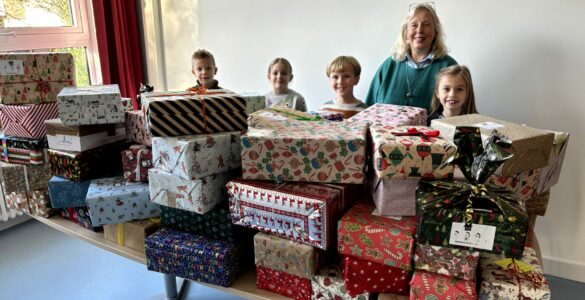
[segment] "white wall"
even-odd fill
[[[585,0],[553,1],[536,0],[506,1],[472,1],[436,1],[437,11],[443,23],[452,57],[471,68],[479,110],[484,114],[540,128],[567,131],[572,135],[560,183],[553,188],[547,215],[538,219],[536,230],[545,260],[545,270],[550,274],[585,282],[585,195],[585,161],[581,156],[580,149],[585,149],[584,126],[585,107],[583,99],[585,95]],[[194,83],[190,70],[190,53],[199,48],[206,48],[215,55],[219,70],[217,78],[222,86],[237,91],[268,91],[270,87],[266,78],[267,66],[272,59],[281,56],[292,61],[295,78],[291,86],[304,95],[313,110],[332,96],[325,73],[325,66],[336,56],[346,54],[355,56],[363,66],[362,77],[355,94],[363,99],[375,70],[388,55],[398,33],[401,20],[408,12],[409,1],[361,0],[284,1],[270,0],[202,0],[198,1],[162,0],[162,23],[168,89],[184,89]]]

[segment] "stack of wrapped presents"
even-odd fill
[[[103,230],[106,240],[145,253],[148,270],[225,287],[231,286],[246,269],[255,270],[257,287],[295,299],[545,299],[551,298],[534,233],[535,220],[546,213],[551,188],[558,182],[569,134],[542,130],[477,114],[433,120],[429,128],[426,109],[378,103],[344,121],[334,114],[310,114],[283,107],[264,108],[264,96],[220,90],[209,90],[143,93],[138,111],[121,99],[117,85],[75,87],[74,68],[69,54],[0,55],[0,59],[13,59],[22,74],[0,74],[0,121],[3,125],[1,175],[3,191],[11,207],[48,218],[57,213],[91,230]]]

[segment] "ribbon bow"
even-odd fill
[[[506,270],[516,279],[518,283],[519,293],[519,299],[521,299],[522,289],[521,280],[525,280],[531,282],[535,288],[539,288],[546,283],[546,279],[542,275],[535,272],[527,271],[529,272],[523,272],[520,268],[516,262],[516,259],[512,258],[512,262],[508,265]]]
[[[425,142],[431,142],[431,137],[437,138],[440,134],[440,130],[419,130],[419,129],[415,127],[410,127],[412,128],[408,128],[406,132],[402,131],[394,131],[390,133],[396,136],[420,136],[422,141]]]

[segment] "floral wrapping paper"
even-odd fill
[[[538,180],[538,185],[536,191],[538,194],[543,193],[558,183],[567,147],[568,147],[569,133],[559,132],[554,132],[554,137],[553,146],[549,157],[548,164],[540,170],[540,176]]]
[[[0,122],[6,136],[10,136],[33,139],[44,139],[47,133],[44,123],[45,120],[53,119],[58,117],[58,107],[57,103],[43,103],[39,104],[11,105],[0,104]]]
[[[443,275],[416,270],[410,282],[410,300],[417,300],[440,299],[474,300],[477,299],[475,280],[469,281]]]
[[[305,112],[298,111],[294,109],[281,106],[270,108],[266,108],[255,112],[249,115],[247,121],[249,127],[260,129],[281,129],[281,130],[293,127],[315,126],[315,124],[324,124],[329,123],[329,121],[315,115]]]
[[[376,209],[373,213],[380,216],[416,216],[416,194],[415,192],[418,185],[419,178],[386,178],[382,179],[376,176],[374,172],[371,172],[372,175],[370,184],[372,196],[376,207]]]
[[[317,249],[311,246],[302,244],[276,236],[260,232],[254,236],[255,265],[287,273],[288,274],[310,279],[316,272],[320,262],[322,253]]]
[[[48,150],[50,166],[52,174],[58,176],[79,182],[106,176],[111,176],[121,174],[122,169],[122,165],[120,152],[127,147],[124,143],[115,143],[81,152],[66,151],[51,149]]]
[[[36,53],[32,54],[18,53],[12,53],[8,54],[0,54],[0,102],[4,104],[36,104],[46,102],[57,102],[57,95],[63,87],[75,86],[75,72],[73,56],[69,53]]]
[[[408,286],[411,271],[388,266],[365,260],[349,256],[344,256],[342,262],[342,274],[346,289],[351,296],[355,296],[367,292],[387,292],[402,295],[407,295],[409,290]]]
[[[335,223],[345,208],[339,207],[347,202],[341,200],[342,188],[337,188],[333,186],[307,183],[279,183],[234,179],[227,184],[229,200],[229,207],[233,223],[238,225],[252,228],[298,242],[326,250],[333,245],[335,234]]]
[[[141,94],[143,112],[146,117],[147,125],[152,136],[178,136],[199,134],[247,130],[247,118],[250,113],[265,108],[264,96],[255,93],[245,94],[236,94],[223,90],[212,90],[197,92],[186,91],[177,92],[145,93]]]
[[[207,135],[198,135],[175,137],[157,137],[153,138],[153,161],[155,167],[178,176],[183,179],[192,180],[219,173],[239,168],[241,164],[241,157],[240,132],[227,132]]]
[[[256,266],[256,283],[258,288],[274,292],[296,300],[311,300],[311,283],[309,279],[290,274],[280,271],[260,266]]]
[[[158,205],[150,202],[148,183],[126,182],[123,177],[112,177],[92,180],[89,187],[86,199],[93,226],[108,224],[114,224],[157,217],[160,211]]]
[[[465,280],[475,280],[477,266],[479,259],[479,251],[470,251],[462,249],[418,244],[417,242],[415,249],[414,258],[414,263],[415,269],[457,278]]]
[[[228,209],[220,206],[213,209],[204,214],[200,214],[181,209],[160,205],[160,211],[161,225],[164,227],[186,232],[188,232],[219,240],[227,240],[231,241],[235,240],[238,229],[232,224],[231,217]]]
[[[75,126],[69,126],[63,125],[60,119],[53,119],[44,121],[47,132],[47,136],[49,148],[57,150],[70,151],[85,151],[112,143],[126,140],[126,135],[125,128],[123,123],[111,124],[102,124]]]
[[[75,88],[65,88],[58,94],[59,114],[62,124],[67,126],[76,125],[109,124],[112,123],[125,123],[124,110],[119,88],[117,84],[108,85],[90,86]]]
[[[403,217],[399,219],[388,218],[372,215],[372,211],[375,209],[372,203],[358,202],[338,221],[338,250],[340,254],[348,255],[384,265],[406,270],[412,270],[411,261],[414,250],[414,239],[416,227],[415,217]]]
[[[159,272],[184,278],[225,287],[230,286],[237,278],[240,272],[240,260],[241,246],[234,242],[215,240],[194,234],[181,232],[166,228],[162,228],[145,239],[145,251],[148,270]]]
[[[161,205],[182,209],[200,214],[204,214],[212,209],[227,198],[225,186],[231,178],[230,172],[225,172],[208,176],[194,180],[186,180],[174,175],[155,168],[149,169],[149,184],[151,199],[154,203]]]
[[[481,274],[480,283],[478,294],[478,299],[486,300],[491,299],[523,299],[530,300],[551,299],[551,291],[540,262],[537,257],[535,249],[526,247],[521,262],[508,260],[508,268],[506,269],[495,263],[498,262],[502,263],[503,257],[499,256],[482,254],[480,261]],[[527,264],[531,270],[524,270],[518,267],[521,264]]]
[[[431,179],[447,179],[451,177],[453,172],[453,165],[443,165],[447,159],[456,153],[456,147],[453,143],[438,137],[424,136],[431,133],[431,128],[422,126],[401,126],[397,127],[389,126],[373,125],[370,127],[373,143],[373,154],[374,170],[379,178],[416,178],[421,177]],[[409,131],[416,131],[420,135],[403,135]]]
[[[57,208],[82,207],[87,205],[86,198],[90,182],[91,181],[77,182],[73,181],[57,176],[53,176],[48,183],[48,190],[50,197],[52,207]]]
[[[355,122],[364,123],[372,125],[391,126],[416,125],[425,126],[427,123],[427,113],[425,109],[416,107],[404,106],[389,104],[374,104],[367,109],[362,111],[361,112],[346,120],[346,122]]]
[[[61,217],[69,220],[76,223],[85,228],[95,232],[99,232],[103,230],[103,226],[93,226],[90,219],[89,212],[87,207],[71,207],[58,210]]]
[[[25,192],[31,190],[38,190],[47,189],[47,183],[51,177],[51,169],[49,164],[37,165],[25,165],[0,162],[0,177],[3,187],[4,193],[19,192]]]
[[[345,287],[345,284],[343,280],[342,273],[338,266],[334,265],[326,265],[320,269],[316,275],[311,277],[312,294],[311,299],[324,300],[336,299],[337,300],[368,300],[370,297],[370,293],[366,292],[353,297],[349,295]]]
[[[148,146],[152,146],[152,137],[150,133],[146,124],[145,116],[141,110],[136,110],[134,111],[126,111],[125,116],[126,134],[129,140],[134,142]]]
[[[128,222],[117,224],[107,224],[103,226],[104,234],[104,238],[109,241],[113,242],[125,247],[136,250],[143,253],[145,252],[145,248],[144,244],[145,238],[155,232],[160,226],[160,219],[154,218],[155,219],[150,219]]]
[[[121,152],[122,157],[123,175],[125,179],[129,182],[148,182],[148,170],[153,167],[153,154],[151,148],[143,145],[133,145],[128,149]]]
[[[12,163],[38,165],[47,163],[47,158],[46,148],[48,148],[47,140],[46,138],[36,139],[31,139],[7,136],[0,132],[0,138],[2,142],[2,150],[0,154],[0,159],[5,162]]]
[[[241,139],[243,148],[241,154],[244,179],[265,180],[322,182],[359,184],[364,183],[366,126],[358,124],[348,124],[340,122],[331,122],[318,125],[299,127],[284,130],[272,129],[257,129],[251,128]]]

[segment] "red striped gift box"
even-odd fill
[[[46,136],[46,129],[44,123],[45,120],[51,119],[59,117],[58,107],[58,103],[44,103],[40,104],[16,105],[0,105],[0,121],[3,126],[5,135],[12,136],[36,139]]]

